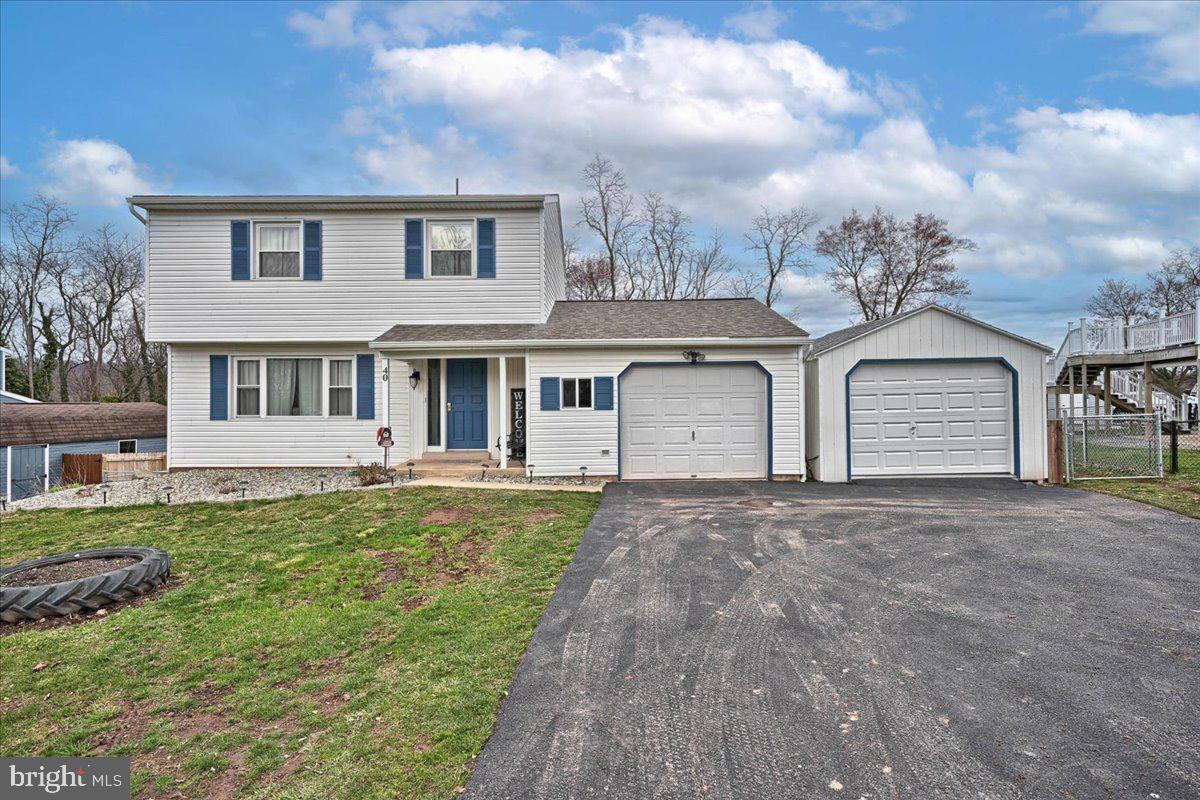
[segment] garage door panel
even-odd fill
[[[850,404],[851,458],[852,477],[892,475],[1009,473],[1012,465],[1010,391],[1010,378],[1002,366],[994,362],[897,362],[864,365],[852,376]]]
[[[621,474],[627,478],[766,477],[767,464],[766,378],[756,367],[745,365],[706,364],[699,366],[634,367],[623,376],[618,390],[621,404]],[[639,413],[635,420],[626,419],[625,409],[636,406]],[[653,437],[638,428],[653,429]]]
[[[657,405],[655,401],[649,398],[631,397],[622,401],[622,412],[628,419],[649,418],[653,418],[657,411]]]
[[[979,433],[980,437],[988,439],[1007,438],[1008,434],[1008,424],[1007,420],[982,420],[979,425],[980,430]]]

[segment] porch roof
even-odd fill
[[[756,300],[748,298],[698,300],[564,301],[557,301],[546,323],[396,325],[372,342],[372,347],[385,348],[454,345],[562,346],[576,344],[626,342],[630,344],[689,341],[764,341],[781,344],[807,341],[808,333]]]

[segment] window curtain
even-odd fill
[[[268,383],[268,416],[317,416],[321,414],[321,359],[268,359],[267,379]]]

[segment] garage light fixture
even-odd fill
[[[702,352],[694,350],[687,350],[682,353],[683,358],[693,364],[697,364],[705,359],[705,356]]]

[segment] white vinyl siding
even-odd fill
[[[542,310],[545,317],[549,316],[556,301],[566,299],[566,280],[563,256],[563,238],[560,207],[555,197],[552,202],[549,198],[542,212],[542,228],[544,272],[542,294]]]
[[[818,405],[810,409],[810,429],[817,434],[809,440],[810,456],[818,456],[813,466],[817,479],[829,482],[841,482],[847,479],[846,448],[846,403],[845,380],[847,372],[863,359],[972,359],[1003,358],[1017,371],[1020,429],[1016,439],[1019,443],[1022,480],[1038,480],[1046,477],[1046,413],[1044,377],[1044,352],[1029,344],[986,327],[931,308],[821,354],[806,364],[809,373],[816,376]]]
[[[382,460],[382,452],[375,442],[375,430],[382,425],[383,390],[380,376],[384,357],[375,355],[375,419],[358,420],[354,415],[343,417],[305,416],[269,417],[239,417],[223,421],[209,419],[209,354],[224,354],[255,358],[303,358],[313,356],[315,351],[326,357],[349,359],[368,350],[364,341],[356,345],[310,347],[299,345],[172,345],[170,355],[168,423],[170,468],[302,466],[348,467]],[[393,462],[409,454],[408,425],[411,390],[406,380],[397,380],[391,386],[391,415],[395,445],[391,453]],[[408,365],[393,358],[391,364],[393,376],[408,376]]]
[[[588,475],[617,475],[618,408],[620,403],[619,375],[630,363],[657,362],[682,363],[679,350],[649,347],[629,348],[542,350],[528,350],[529,376],[528,460],[535,465],[537,475],[579,475],[579,466],[588,466]],[[798,476],[802,474],[804,444],[801,372],[799,350],[797,346],[759,347],[709,347],[704,349],[707,363],[735,361],[757,361],[772,374],[773,448],[773,471],[775,476]],[[545,377],[565,377],[583,375],[610,376],[614,379],[614,409],[610,411],[542,411],[540,405],[540,378]]]
[[[485,323],[541,322],[545,320],[543,218],[537,210],[481,211],[469,215],[496,219],[496,279],[489,280],[404,279],[405,218],[463,219],[464,213],[305,211],[303,217],[322,221],[322,279],[318,281],[291,280],[231,281],[230,235],[232,219],[256,219],[247,213],[150,212],[149,219],[147,334],[151,340],[178,343],[221,341],[256,342],[369,342],[396,324]]]

